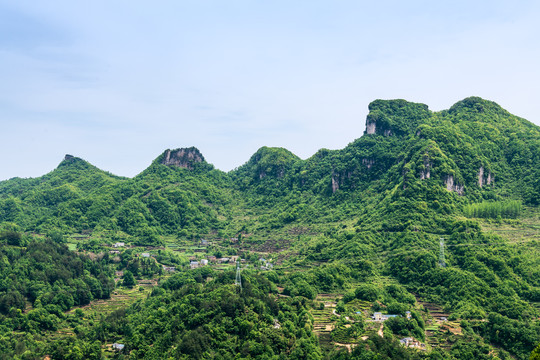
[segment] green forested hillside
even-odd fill
[[[491,101],[473,97],[460,101],[447,110],[432,113],[426,105],[399,100],[376,100],[369,105],[365,134],[339,151],[322,149],[305,161],[283,148],[262,147],[243,165],[227,174],[212,167],[195,147],[165,151],[134,179],[113,176],[76,157],[67,156],[55,170],[37,179],[16,179],[0,182],[0,225],[3,250],[9,260],[5,268],[16,268],[12,259],[24,259],[45,235],[54,243],[67,241],[84,253],[101,255],[107,270],[71,274],[72,280],[45,275],[42,295],[59,288],[71,297],[63,311],[83,303],[69,287],[78,282],[99,281],[103,290],[111,271],[127,269],[140,281],[153,281],[151,297],[87,323],[71,337],[42,339],[48,345],[34,356],[50,355],[54,358],[78,358],[61,347],[78,346],[86,356],[145,358],[299,358],[415,359],[525,358],[540,342],[540,270],[538,233],[540,229],[540,127],[509,113]],[[41,309],[26,285],[0,287],[0,308],[10,319]],[[233,265],[212,264],[190,271],[188,263],[210,257],[241,256],[247,283],[242,293],[234,286]],[[377,329],[370,317],[375,312],[402,315]],[[520,233],[519,241],[486,230],[510,225]],[[420,350],[403,347],[398,340],[409,335],[426,345]],[[107,256],[114,242],[125,242],[130,249],[120,249],[117,255]],[[29,285],[38,275],[32,270],[16,275]],[[109,344],[121,340],[127,350],[112,354]],[[4,346],[13,356],[25,355],[7,341]],[[162,271],[160,266],[175,266],[175,276]],[[89,300],[108,297],[107,291],[90,295]],[[149,259],[142,259],[141,251],[153,252]],[[72,264],[66,249],[58,252]],[[413,320],[405,320],[406,310],[413,312]],[[30,262],[29,269],[41,267]],[[18,331],[30,331],[18,325]]]

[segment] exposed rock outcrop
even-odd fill
[[[366,124],[366,134],[370,135],[371,134],[375,134],[376,130],[376,123],[373,121],[367,121]]]
[[[194,147],[189,148],[183,148],[172,150],[166,150],[164,154],[161,163],[168,166],[173,166],[183,168],[192,169],[195,163],[205,162],[204,158],[198,149]]]
[[[342,171],[338,173],[333,171],[331,177],[332,194],[333,193],[334,193],[340,189],[340,187],[354,187],[355,185],[353,181],[351,180],[354,174],[350,171]]]
[[[338,189],[339,191],[339,181],[336,179],[336,175],[334,173],[331,178],[332,188],[332,193],[335,193]]]
[[[481,187],[483,187],[483,185],[492,185],[494,182],[494,177],[491,172],[487,172],[487,176],[486,174],[483,166],[481,166],[478,173],[478,185]]]
[[[454,182],[454,178],[453,175],[449,175],[445,178],[444,182],[448,191],[453,191],[457,193],[459,195],[463,195],[464,193],[464,186]]]
[[[366,158],[362,158],[361,162],[362,162],[363,166],[364,165],[369,169],[375,164],[375,160],[374,159]]]
[[[420,172],[420,178],[421,180],[428,179],[430,178],[431,174],[430,170],[432,166],[432,164],[429,158],[426,153],[423,161],[424,169],[423,168]]]

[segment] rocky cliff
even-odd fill
[[[189,148],[184,148],[176,149],[172,150],[168,149],[164,152],[161,162],[163,165],[179,167],[183,168],[192,169],[195,163],[206,162],[203,156],[198,149],[194,147]]]

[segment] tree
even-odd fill
[[[20,233],[19,232],[10,230],[7,230],[0,233],[0,239],[6,240],[9,245],[17,246],[21,246],[22,242],[22,237]]]
[[[128,270],[127,269],[124,273],[123,278],[123,285],[129,288],[131,288],[136,285],[136,282],[132,272]]]
[[[53,231],[48,234],[49,239],[50,239],[55,242],[61,244],[66,242],[66,240],[63,233],[61,231],[55,230],[57,231]]]
[[[540,345],[538,345],[533,351],[530,356],[529,360],[540,360]]]

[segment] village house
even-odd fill
[[[230,259],[226,257],[223,257],[216,260],[218,261],[216,262],[221,263],[228,263]]]
[[[113,247],[117,248],[120,247],[124,247],[125,245],[125,243],[123,242],[115,242],[117,243],[113,244]]]
[[[163,266],[164,271],[171,272],[175,272],[175,267],[173,267]]]
[[[380,312],[375,312],[372,317],[373,320],[376,321],[385,321],[389,319],[390,318],[397,317],[400,315],[395,315],[391,314],[387,315]]]
[[[199,267],[199,262],[197,261],[191,261],[190,264],[190,269],[194,269]]]
[[[411,318],[411,312],[410,311],[406,311],[405,314],[407,319],[410,320]]]
[[[208,260],[206,259],[202,259],[200,263],[202,263],[200,264],[204,266],[208,265]]]
[[[144,258],[149,258],[150,256],[150,254],[148,253],[141,253],[141,256]]]
[[[112,343],[112,349],[118,351],[122,351],[124,349],[125,345],[123,344],[118,343],[114,343],[113,345]]]
[[[413,342],[413,338],[409,337],[405,337],[407,338],[404,338],[400,340],[400,344],[407,347],[409,346],[409,344]]]
[[[269,261],[264,262],[261,266],[260,265],[261,270],[269,270],[273,268],[272,262],[271,264]]]

